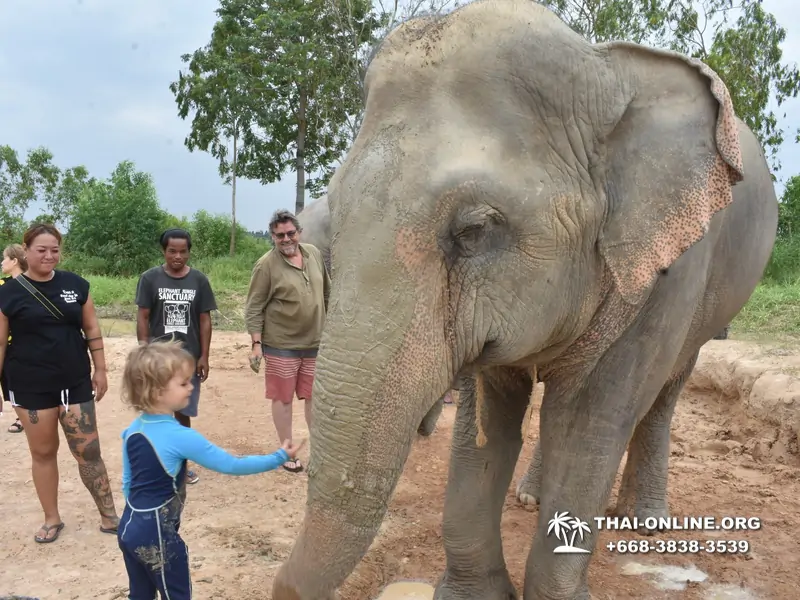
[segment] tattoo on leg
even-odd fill
[[[60,416],[61,424],[71,452],[78,462],[80,476],[85,486],[93,497],[100,513],[108,519],[115,519],[116,511],[105,464],[101,456],[100,446],[96,431],[95,411],[94,402],[87,402],[79,404],[79,414],[66,409]]]
[[[92,495],[101,514],[113,519],[116,512],[105,463],[101,458],[99,440],[95,438],[85,444],[78,455],[79,471],[82,480],[85,486]]]
[[[38,412],[36,409],[30,409],[32,410],[28,410],[28,414],[30,423],[34,424],[38,423],[39,419]]]
[[[80,416],[78,422],[78,427],[82,433],[86,435],[96,433],[96,410],[94,401],[89,401],[80,404]]]

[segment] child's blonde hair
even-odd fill
[[[195,362],[195,358],[176,341],[156,341],[151,343],[140,345],[129,353],[124,370],[123,381],[122,400],[140,412],[148,412],[157,406],[159,393],[166,388],[172,378],[183,370],[190,374]]]
[[[24,247],[20,244],[9,244],[3,251],[3,256],[12,260],[17,259],[19,266],[22,271],[27,271],[28,268],[28,264]]]

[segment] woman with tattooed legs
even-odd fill
[[[57,454],[59,446],[58,423],[64,432],[71,452],[78,463],[81,479],[93,497],[100,513],[102,533],[116,534],[119,522],[105,465],[101,457],[94,403],[102,399],[108,387],[102,336],[87,281],[73,273],[54,269],[60,258],[61,235],[54,226],[34,223],[23,236],[28,262],[28,271],[0,287],[0,370],[3,366],[9,329],[13,331],[13,351],[8,358],[5,377],[10,399],[23,426],[31,453],[33,481],[44,512],[44,522],[34,538],[37,543],[55,542],[64,526],[58,508],[58,473]],[[92,375],[89,355],[95,366]]]

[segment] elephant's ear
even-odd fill
[[[640,303],[654,280],[691,246],[703,238],[713,215],[732,203],[732,186],[743,178],[743,171],[737,123],[728,90],[719,77],[703,62],[670,52],[653,50],[629,42],[599,45],[617,76],[612,92],[607,91],[611,112],[607,114],[605,141],[605,191],[608,204],[605,222],[599,237],[599,248],[625,301],[632,304]]]

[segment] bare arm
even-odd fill
[[[82,308],[83,330],[86,337],[93,363],[96,372],[106,373],[106,365],[102,334],[91,295],[89,295]]]
[[[199,317],[200,331],[201,358],[209,359],[210,351],[210,346],[212,334],[212,322],[209,312],[202,312]]]
[[[149,327],[150,309],[148,308],[139,307],[137,313],[136,329],[137,339],[140,345],[148,343],[149,339]]]
[[[3,367],[7,346],[9,330],[9,325],[7,317],[0,310],[0,375],[2,375]]]

